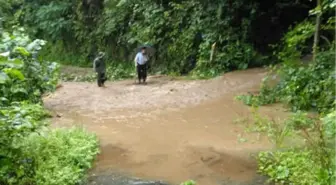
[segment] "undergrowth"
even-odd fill
[[[302,110],[315,110],[319,112],[323,112],[335,106],[334,102],[335,96],[335,53],[333,49],[332,50],[319,53],[315,62],[308,64],[283,64],[276,70],[276,74],[272,74],[265,78],[262,84],[259,94],[255,95],[242,95],[237,97],[237,99],[241,100],[248,105],[265,105],[280,102],[288,105],[293,111]],[[266,84],[276,75],[279,80],[274,86]]]
[[[180,184],[181,185],[196,185],[196,182],[192,180],[187,180],[189,181],[186,181]]]
[[[37,185],[72,185],[82,183],[85,177],[86,170],[92,167],[92,163],[98,153],[98,141],[95,135],[87,132],[85,130],[78,128],[74,128],[70,129],[58,129],[42,131],[38,134],[31,134],[22,144],[26,156],[31,159],[34,164],[35,173],[32,178]]]
[[[299,24],[287,33],[275,54],[281,63],[278,67],[273,67],[269,74],[263,81],[259,93],[255,94],[242,95],[235,97],[253,108],[254,122],[248,126],[250,131],[261,133],[265,134],[274,145],[274,150],[260,152],[257,157],[258,163],[258,171],[262,174],[268,176],[269,180],[278,184],[315,185],[328,185],[335,184],[335,70],[335,42],[321,45],[320,51],[316,56],[315,60],[301,62],[302,54],[308,50],[307,42],[311,39],[315,32],[313,24],[308,20]],[[255,110],[259,106],[274,103],[281,103],[287,106],[293,111],[292,115],[284,121],[278,121],[260,116]],[[329,21],[324,25],[322,25],[322,30],[330,26]],[[318,113],[315,117],[307,111]]]
[[[283,123],[276,123],[270,120],[265,119],[262,124],[258,123],[257,128],[261,125],[268,125],[267,127],[259,130],[260,131],[266,133],[278,150],[261,152],[259,153],[258,158],[259,167],[258,168],[259,172],[268,176],[270,181],[271,181],[283,184],[326,184],[335,184],[335,133],[335,112],[334,111],[318,119],[311,118],[306,114],[295,114]],[[292,144],[286,144],[286,139],[289,140],[294,138],[298,139],[302,144],[295,146]]]
[[[24,29],[14,28],[14,33],[2,32],[0,42],[0,133],[0,185],[28,185],[32,184],[41,185],[75,185],[82,181],[85,175],[87,169],[91,167],[93,160],[98,152],[98,144],[96,136],[88,133],[82,129],[57,129],[55,130],[47,129],[48,123],[45,118],[50,117],[50,113],[43,108],[42,101],[42,94],[55,90],[58,80],[59,69],[57,64],[51,62],[39,60],[37,56],[38,52],[46,41],[38,40],[31,41],[27,35],[25,35]]]
[[[134,65],[132,65],[129,63],[123,62],[125,63],[114,63],[110,64],[110,63],[107,64],[106,75],[107,79],[111,81],[127,79],[132,78],[134,77],[136,73]],[[67,73],[63,73],[61,70],[61,74],[60,76],[62,81],[66,81],[83,82],[92,82],[97,80],[97,75],[94,71],[90,72],[88,72],[85,74]]]

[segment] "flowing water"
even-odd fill
[[[215,79],[198,81],[176,80],[166,77],[151,77],[147,86],[134,85],[132,80],[108,83],[106,89],[98,88],[94,83],[63,83],[63,87],[45,100],[45,106],[60,116],[53,118],[53,127],[66,127],[76,125],[80,125],[97,134],[100,140],[101,152],[95,164],[95,168],[91,172],[91,184],[113,185],[144,184],[164,184],[156,181],[141,181],[131,177],[159,180],[171,184],[176,184],[192,178],[201,185],[229,184],[234,185],[263,184],[263,179],[256,174],[256,164],[253,155],[262,150],[273,147],[264,137],[244,132],[243,126],[235,122],[251,122],[250,108],[234,100],[235,95],[258,90],[261,79],[266,74],[264,69],[253,69],[244,71],[229,73]],[[284,117],[285,114],[281,107],[265,107],[260,110],[263,115],[274,117]]]

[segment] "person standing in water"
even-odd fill
[[[94,59],[93,65],[94,69],[97,74],[97,81],[98,87],[105,87],[104,82],[105,84],[106,78],[106,66],[104,58],[105,54],[103,52],[99,52],[98,56]]]
[[[141,52],[138,52],[136,56],[134,62],[135,60],[135,65],[137,69],[139,84],[141,83],[141,80],[143,80],[143,83],[146,84],[147,70],[147,65],[148,57],[146,53],[146,47],[142,47],[144,48],[141,48]]]

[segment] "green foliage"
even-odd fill
[[[323,124],[324,135],[327,140],[331,142],[335,142],[336,141],[332,139],[335,138],[336,133],[335,116],[335,112],[333,109],[332,112],[326,115],[325,117],[321,118],[321,120]]]
[[[312,159],[313,155],[311,151],[301,151],[291,150],[283,152],[278,151],[276,152],[263,152],[259,153],[258,159],[259,167],[259,171],[263,174],[267,175],[271,180],[281,184],[287,184],[287,183],[300,185],[307,184],[326,184],[321,182],[317,177],[322,167],[316,165],[315,161],[306,159]]]
[[[73,74],[61,74],[61,77],[60,77],[62,81],[69,82],[93,82],[97,79],[96,75],[92,73],[92,74],[81,75]]]
[[[284,64],[277,70],[279,80],[274,87],[270,86],[265,82],[268,82],[272,76],[267,77],[262,86],[260,93],[257,95],[240,96],[236,98],[243,101],[248,105],[261,105],[279,102],[287,103],[293,111],[302,110],[308,110],[312,109],[323,112],[335,106],[335,70],[334,72],[335,65],[335,54],[333,50],[319,53],[315,62],[308,65],[309,66],[300,64],[296,65]]]
[[[34,162],[35,175],[32,178],[37,185],[73,185],[82,182],[85,174],[86,170],[92,167],[92,163],[98,153],[98,141],[95,135],[89,133],[82,129],[76,128],[64,129],[48,130],[38,134],[33,134],[26,139],[22,144],[25,152],[25,155],[30,157]]]
[[[208,60],[210,57],[209,52],[211,47],[210,43],[207,45],[201,45],[201,52],[204,53],[200,58],[193,72],[193,75],[198,76],[202,78],[206,78],[213,77],[220,75],[221,73],[233,70],[241,70],[246,69],[249,67],[256,66],[258,60],[262,60],[258,56],[256,52],[250,44],[239,42],[241,41],[237,41],[227,45],[220,49],[220,51],[216,51],[215,57],[213,61]]]
[[[196,185],[196,182],[192,180],[187,180],[189,181],[186,181],[180,184],[181,185]]]
[[[130,78],[134,77],[134,76],[136,73],[134,64],[132,62],[128,63],[121,63],[115,62],[113,63],[107,67],[106,74],[108,79],[113,80],[118,80]]]
[[[1,145],[0,146],[0,184],[18,184],[21,180],[25,181],[25,177],[27,174],[31,175],[30,163],[28,162],[26,157],[24,154],[24,149],[22,149],[22,142],[32,133],[37,131],[41,127],[46,125],[46,122],[40,121],[48,115],[44,110],[42,106],[38,104],[16,103],[12,103],[12,105],[8,107],[1,107],[0,112],[0,127],[1,131],[0,140]]]
[[[258,156],[259,172],[269,177],[269,180],[281,184],[295,184],[299,185],[312,184],[318,184],[322,185],[335,184],[335,72],[335,59],[334,44],[327,43],[322,45],[322,52],[318,53],[316,60],[312,63],[302,63],[301,58],[304,54],[311,51],[311,49],[308,44],[315,32],[315,27],[308,19],[296,26],[285,35],[275,54],[278,59],[283,63],[279,67],[275,67],[263,81],[259,94],[255,95],[246,95],[235,97],[250,106],[256,106],[280,102],[287,104],[295,113],[285,121],[279,122],[262,117],[254,111],[255,122],[249,129],[251,131],[265,133],[268,137],[276,146],[275,151],[260,152]],[[320,114],[320,120],[300,110],[317,110]],[[330,19],[322,26],[322,30],[326,30],[330,29]]]
[[[308,49],[309,50],[310,49],[306,42],[314,36],[315,28],[314,24],[310,21],[306,20],[298,24],[293,28],[288,31],[282,39],[282,43],[278,46],[280,48],[279,51],[275,51],[274,54],[277,56],[278,60],[292,63],[295,62],[299,62],[300,57],[302,56],[302,52]]]
[[[209,76],[236,69],[244,69],[248,67],[260,65],[260,61],[255,59],[257,53],[249,40],[250,36],[251,24],[257,13],[257,3],[245,0],[235,1],[222,0],[208,3],[196,0],[188,1],[158,1],[146,0],[141,2],[112,0],[102,1],[76,1],[59,0],[51,2],[41,1],[22,2],[20,9],[17,13],[16,19],[23,25],[29,28],[29,34],[48,40],[48,45],[41,54],[45,59],[81,66],[90,64],[98,50],[106,51],[109,61],[128,61],[134,58],[136,47],[140,44],[151,43],[158,50],[150,62],[152,65],[151,72],[187,74],[195,68],[197,62],[197,68],[193,74],[197,76]],[[210,45],[217,42],[217,48],[215,54],[215,60],[210,64],[204,64],[209,58]]]
[[[300,62],[303,54],[311,51],[308,44],[315,32],[315,26],[309,19],[298,24],[283,37],[282,42],[278,47],[279,50],[274,52],[276,56],[283,64],[278,68],[274,68],[268,76],[264,80],[258,95],[252,95],[238,96],[237,99],[241,100],[248,105],[262,105],[280,102],[288,104],[293,111],[304,110],[316,110],[319,112],[328,112],[334,105],[336,94],[335,74],[336,70],[336,65],[334,61],[336,60],[336,53],[332,44],[327,37],[322,37],[328,44],[321,53],[318,54],[314,62],[307,64],[307,61]],[[322,30],[335,33],[336,28],[333,23],[333,17],[328,17],[328,19],[324,25],[322,25]],[[333,6],[334,1],[323,1],[323,6]],[[276,85],[268,85],[275,81]],[[328,11],[333,10],[328,8]]]
[[[44,130],[47,125],[45,118],[50,115],[41,104],[41,97],[43,93],[54,90],[58,79],[58,65],[54,63],[38,60],[37,54],[45,42],[41,40],[36,40],[32,41],[24,33],[24,29],[18,29],[12,33],[3,32],[1,36],[0,45],[0,130],[0,184],[7,185],[16,185],[39,184],[43,185],[78,184],[83,178],[86,170],[91,167],[91,163],[98,152],[97,139],[95,136],[86,132],[81,129],[61,130]]]
[[[307,117],[307,114],[301,114],[297,113],[291,118],[287,122],[290,126],[291,133],[300,137],[306,141],[306,145],[300,147],[302,149],[294,148],[282,148],[282,150],[271,152],[260,152],[258,158],[259,168],[259,172],[270,177],[270,181],[277,182],[283,184],[296,184],[300,185],[309,184],[320,184],[322,185],[335,183],[335,138],[335,113],[334,111],[321,118],[322,122],[312,118]],[[270,134],[273,129],[269,129],[265,131]]]
[[[119,80],[133,78],[136,73],[134,65],[129,65],[132,63],[123,63],[113,62],[112,64],[107,66],[106,75],[108,80],[114,81],[115,80]],[[61,79],[64,81],[86,82],[93,82],[97,80],[97,76],[94,72],[90,72],[84,75],[83,75],[71,73],[61,73]]]
[[[255,106],[252,110],[252,114],[254,118],[253,123],[251,124],[247,124],[246,132],[254,132],[266,134],[269,140],[275,147],[280,148],[284,147],[286,143],[285,144],[286,137],[291,136],[293,131],[293,123],[290,121],[283,121],[271,119],[264,117],[262,117],[258,112],[258,110]],[[298,113],[293,116],[300,114]]]
[[[23,29],[18,29],[11,34],[6,32],[2,33],[0,43],[0,54],[1,52],[0,61],[0,94],[3,99],[3,103],[5,102],[29,100],[33,102],[38,102],[40,99],[43,93],[54,90],[58,79],[58,64],[37,60],[34,55],[38,52],[45,43],[43,40],[38,40],[31,41],[28,36],[25,35]]]
[[[257,106],[275,103],[277,102],[277,95],[275,90],[270,87],[266,85],[267,77],[263,81],[259,94],[257,94],[239,95],[235,97],[236,100],[240,100],[241,101],[245,104],[251,106]]]
[[[335,43],[330,42],[327,38],[323,37],[326,42],[321,44],[321,51],[317,56],[315,62],[305,61],[301,62],[304,55],[311,52],[311,47],[309,43],[312,39],[315,32],[315,25],[308,19],[298,24],[287,32],[282,39],[282,41],[274,52],[274,54],[280,62],[284,62],[279,66],[273,68],[268,76],[263,81],[259,94],[255,95],[238,96],[237,99],[241,100],[248,105],[262,105],[280,102],[288,104],[293,111],[302,110],[308,110],[313,109],[322,112],[326,111],[335,106],[335,97],[335,51],[334,53]],[[322,33],[327,35],[330,31],[334,32],[335,28],[333,21],[330,21],[331,16],[321,27]],[[323,1],[326,3],[331,3],[328,1]]]

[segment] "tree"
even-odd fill
[[[316,15],[315,30],[313,48],[313,61],[317,60],[316,59],[316,56],[318,52],[319,43],[320,39],[320,32],[322,19],[322,15],[327,11],[332,9],[333,11],[336,5],[336,0],[317,0],[317,3],[316,8],[310,11],[310,14],[315,15]]]
[[[318,46],[319,42],[321,22],[322,10],[322,1],[324,0],[317,0],[316,15],[315,32],[314,36],[313,53],[313,58],[314,62],[316,60],[316,56],[318,51]]]

